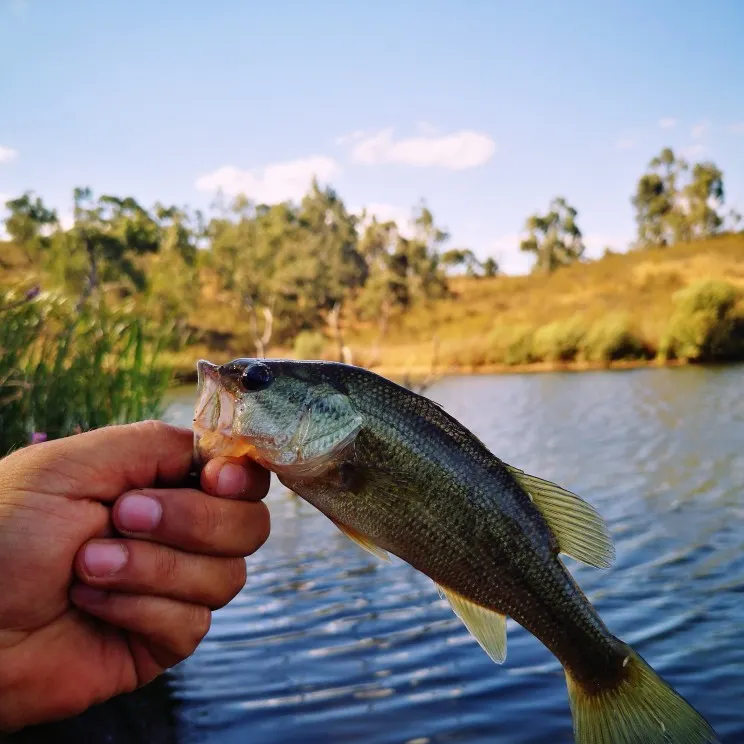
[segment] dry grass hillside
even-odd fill
[[[615,364],[625,365],[656,357],[673,314],[675,292],[708,279],[718,279],[744,291],[744,234],[723,236],[701,242],[625,254],[611,254],[595,262],[568,267],[548,276],[504,276],[487,279],[458,278],[452,281],[453,297],[407,314],[389,333],[380,354],[381,366],[389,370],[404,370],[421,375],[430,367],[435,349],[441,370],[493,371],[505,367],[531,366],[534,370],[561,364],[580,368],[614,361],[602,355],[602,336],[624,336],[629,349],[616,355]],[[350,344],[360,363],[367,363],[374,336],[371,331],[350,334]],[[595,354],[572,353],[570,336],[595,339]],[[561,335],[569,348],[561,354]]]
[[[597,261],[568,267],[547,276],[510,276],[451,279],[451,297],[417,307],[393,320],[383,340],[379,341],[377,327],[345,324],[345,340],[354,362],[392,376],[429,374],[434,366],[437,373],[619,366],[660,363],[660,352],[666,362],[678,363],[691,353],[678,351],[689,347],[689,339],[676,342],[670,324],[682,325],[694,348],[716,323],[715,333],[738,334],[744,326],[739,320],[744,316],[737,292],[744,294],[744,233],[660,249],[608,255]],[[190,346],[167,358],[182,378],[193,374],[195,360],[203,355],[217,362],[254,353],[248,321],[226,305],[214,282],[205,274],[202,296],[189,321],[208,342]],[[29,275],[10,244],[0,244],[0,286],[29,281]],[[706,280],[717,280],[688,306],[688,316],[680,317],[680,291],[689,286],[694,295]],[[318,337],[313,356],[335,357],[335,344]],[[294,356],[293,349],[271,347],[271,356]],[[732,299],[720,298],[730,291]]]

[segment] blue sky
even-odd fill
[[[672,146],[694,160],[711,159],[724,170],[728,205],[744,211],[744,3],[739,1],[530,2],[407,0],[272,0],[268,2],[229,0],[109,0],[0,0],[0,194],[14,195],[31,188],[64,215],[70,212],[72,187],[87,184],[97,192],[131,194],[147,204],[158,201],[204,207],[212,201],[211,189],[244,190],[257,199],[291,198],[301,193],[313,172],[334,185],[349,206],[405,219],[422,197],[452,236],[452,246],[471,246],[480,256],[495,254],[507,271],[525,271],[529,260],[516,249],[525,218],[560,193],[575,205],[591,252],[598,255],[605,243],[622,250],[634,235],[631,191],[647,163],[664,145]]]

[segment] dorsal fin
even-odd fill
[[[363,549],[375,556],[386,561],[390,560],[389,555],[386,551],[375,544],[368,538],[352,528],[339,522],[335,519],[331,519],[341,532]]]
[[[505,661],[507,653],[506,616],[495,611],[485,608],[470,601],[452,590],[447,589],[437,584],[438,591],[449,603],[453,611],[493,661],[500,664]]]
[[[560,552],[589,565],[600,568],[608,568],[616,558],[613,543],[608,527],[595,508],[579,497],[555,484],[524,472],[512,466],[505,464],[512,475],[529,496],[544,518],[558,542]]]

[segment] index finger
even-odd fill
[[[211,459],[203,468],[200,475],[201,488],[210,495],[225,498],[232,498],[253,501],[258,501],[264,498],[268,492],[270,479],[269,471],[252,461],[244,458],[224,457]]]
[[[109,426],[64,438],[34,445],[16,452],[5,459],[12,472],[14,464],[23,469],[22,481],[25,488],[35,488],[44,493],[109,502],[114,500],[126,491],[160,484],[174,485],[182,482],[192,470],[193,434],[191,430],[177,427],[155,420],[129,424]]]

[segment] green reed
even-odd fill
[[[174,327],[155,326],[128,307],[109,308],[103,301],[88,301],[81,308],[69,299],[48,294],[26,295],[0,290],[0,456],[33,440],[34,435],[52,439],[114,423],[123,423],[159,416],[163,398],[171,379],[171,371],[159,361],[160,352],[173,339]]]

